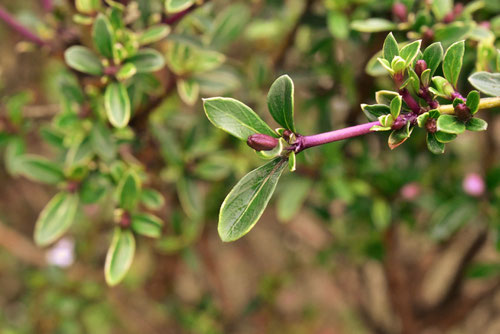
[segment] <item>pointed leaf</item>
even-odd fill
[[[278,181],[286,165],[286,161],[281,158],[277,158],[245,175],[235,186],[228,195],[221,206],[219,217],[218,231],[222,241],[228,242],[237,240],[249,232],[251,228],[255,225],[265,209],[276,187]]]
[[[199,93],[200,87],[198,83],[192,79],[179,79],[177,83],[177,87],[180,98],[181,97],[182,101],[191,106],[193,106],[198,100]]]
[[[17,169],[16,173],[24,176],[29,179],[34,181],[41,182],[49,184],[55,184],[64,181],[65,177],[63,172],[60,166],[50,161],[43,157],[29,154],[28,154],[17,157],[15,165]]]
[[[95,48],[105,57],[109,59],[113,59],[114,37],[113,29],[107,17],[103,14],[99,14],[94,22],[92,33],[93,40]]]
[[[416,41],[412,42],[403,47],[400,51],[400,55],[405,61],[407,66],[411,65],[418,54],[420,50],[421,43],[421,39]]]
[[[117,189],[119,207],[129,211],[133,210],[136,206],[140,198],[141,186],[141,182],[138,176],[134,170],[129,170],[121,179]]]
[[[391,101],[390,107],[390,111],[393,118],[394,119],[396,119],[399,115],[401,110],[402,104],[402,97],[398,95]]]
[[[148,208],[152,210],[157,210],[161,208],[165,203],[165,199],[161,193],[153,189],[144,189],[142,190],[140,199],[143,204]]]
[[[294,118],[294,83],[288,75],[283,75],[276,80],[272,85],[267,96],[267,102],[269,111],[276,122],[285,128],[295,133]]]
[[[215,97],[217,98],[203,99],[205,112],[209,120],[217,127],[242,140],[246,141],[250,135],[258,133],[266,134],[275,137],[277,137],[276,133],[251,109],[240,101],[230,98]]]
[[[36,222],[34,234],[34,239],[37,245],[44,246],[51,244],[65,233],[74,221],[78,207],[79,200],[78,195],[65,192],[60,192],[52,198],[41,212]]]
[[[145,45],[154,43],[161,40],[166,37],[170,33],[171,29],[168,25],[162,24],[158,25],[152,26],[146,30],[139,35],[138,40],[139,44],[141,45]]]
[[[392,61],[395,56],[399,56],[399,51],[398,44],[391,31],[387,36],[384,42],[383,47],[383,51],[384,57],[389,63],[392,62]]]
[[[135,252],[135,239],[131,230],[123,230],[116,226],[110,246],[107,253],[105,264],[105,277],[106,283],[110,286],[114,286],[122,281],[132,264]]]
[[[453,43],[447,50],[444,56],[443,65],[443,69],[444,77],[456,88],[457,83],[460,72],[462,67],[463,59],[465,48],[464,40],[457,42]]]
[[[440,63],[441,63],[443,56],[443,48],[440,42],[435,42],[426,48],[423,53],[423,61],[424,59],[427,65],[427,68],[431,70],[430,76],[432,77],[437,69],[438,69]]]

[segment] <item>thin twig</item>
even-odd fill
[[[31,41],[39,46],[43,46],[48,44],[37,35],[28,29],[23,25],[8,12],[4,7],[0,5],[0,20],[4,21],[10,27],[17,32],[27,40]]]

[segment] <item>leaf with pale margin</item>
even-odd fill
[[[269,111],[276,122],[292,132],[296,132],[294,122],[294,85],[292,80],[288,75],[284,75],[275,80],[270,89],[267,98],[267,102]]]
[[[92,36],[95,48],[105,57],[109,59],[113,59],[114,37],[113,30],[108,18],[104,14],[99,14],[95,20],[93,25]]]
[[[127,63],[132,63],[136,67],[137,73],[148,73],[160,70],[165,66],[165,59],[161,53],[154,49],[149,48],[145,48],[140,50],[133,56],[127,59]]]
[[[64,56],[65,60],[69,67],[81,72],[92,75],[103,75],[103,67],[100,60],[98,56],[89,49],[85,47],[81,46],[72,46],[65,51]]]
[[[392,61],[395,56],[399,56],[399,51],[398,44],[391,31],[387,36],[384,42],[383,47],[383,51],[384,57],[389,63],[392,62]]]
[[[40,246],[45,246],[50,244],[59,238],[66,232],[73,222],[77,212],[79,200],[78,195],[65,192],[60,192],[53,197],[47,204],[41,212],[38,218],[35,226],[34,237],[35,243]]]
[[[114,127],[121,128],[125,127],[128,123],[130,119],[131,111],[130,100],[126,88],[123,83],[117,82],[113,82],[107,85],[104,97],[105,108],[108,119]]]
[[[107,253],[105,264],[105,278],[106,282],[109,286],[113,286],[121,282],[130,268],[131,264],[132,264],[135,252],[135,239],[131,230],[127,230],[115,227],[113,237]]]
[[[456,87],[460,72],[462,67],[463,59],[465,48],[465,43],[463,40],[454,43],[448,48],[444,56],[443,63],[443,69],[444,77],[455,87]]]
[[[234,241],[240,238],[250,231],[259,219],[266,207],[276,187],[278,181],[283,171],[287,167],[286,159],[276,158],[276,159],[252,171],[243,177],[235,186],[228,195],[222,204],[219,216],[218,231],[222,241],[227,242]]]
[[[423,53],[423,59],[426,63],[427,64],[427,68],[431,70],[430,77],[432,77],[437,69],[442,60],[444,51],[442,46],[440,42],[435,42],[426,48]]]
[[[246,141],[249,136],[257,133],[266,134],[275,137],[277,137],[276,133],[250,108],[241,102],[232,98],[214,97],[216,98],[203,99],[204,109],[208,119],[217,127],[242,140]]]
[[[500,96],[500,73],[478,72],[472,74],[468,79],[471,84],[477,89],[483,93],[492,96]]]

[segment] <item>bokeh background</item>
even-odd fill
[[[448,146],[445,154],[438,157],[427,151],[424,134],[417,129],[411,139],[392,152],[387,146],[387,133],[376,134],[311,149],[299,156],[297,173],[284,173],[271,204],[255,228],[245,238],[230,244],[222,243],[217,234],[217,211],[226,194],[239,178],[262,162],[250,148],[209,125],[200,101],[189,107],[174,93],[151,115],[151,124],[126,151],[144,164],[152,186],[167,198],[159,214],[167,223],[161,240],[139,239],[134,263],[125,281],[116,288],[106,287],[102,270],[113,224],[109,201],[83,206],[70,232],[54,246],[42,250],[32,243],[33,227],[39,213],[57,189],[9,175],[0,162],[0,334],[43,333],[319,333],[323,334],[364,333],[500,333],[500,265],[498,233],[500,226],[500,110],[483,111],[481,117],[489,122],[488,132],[466,134]],[[234,6],[232,16],[242,25],[236,37],[219,49],[228,57],[219,72],[206,76],[202,96],[226,95],[244,101],[273,125],[266,106],[267,90],[275,78],[286,72],[295,81],[296,123],[300,133],[311,134],[366,122],[360,103],[373,103],[376,90],[393,88],[389,76],[371,76],[364,70],[371,57],[380,50],[387,32],[363,33],[350,29],[350,21],[377,17],[396,22],[391,11],[393,1],[321,0],[255,0],[251,1],[212,1],[185,18],[181,24],[208,25]],[[60,107],[57,77],[67,69],[60,54],[32,47],[0,21],[0,116],[13,96],[20,102],[29,124],[25,134],[30,152],[50,157],[55,153],[43,140],[43,130]],[[18,19],[42,36],[53,36],[54,17],[44,12],[37,1],[0,0]],[[467,42],[466,61],[459,85],[465,93],[471,89],[465,78],[475,70],[477,40]],[[497,20],[492,29],[497,42],[499,6],[493,1],[480,2],[483,8],[473,18],[479,22]],[[71,1],[56,1],[59,15],[71,21]],[[187,194],[178,183],[188,174],[195,189]],[[414,38],[407,31],[393,31],[400,41]],[[191,212],[202,213],[202,219],[191,219]],[[160,81],[169,74],[163,71],[156,74]],[[76,26],[76,33],[85,36],[85,30]]]

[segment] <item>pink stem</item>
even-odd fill
[[[6,11],[4,7],[0,6],[0,20],[2,20],[9,26],[16,31],[26,39],[40,46],[44,46],[46,43],[45,41],[18,22],[10,13]]]
[[[297,138],[298,142],[297,146],[295,150],[297,153],[303,150],[308,148],[325,144],[346,139],[367,134],[371,132],[371,128],[376,125],[380,125],[379,121],[374,121],[376,122],[372,122],[354,126],[319,134],[308,136],[300,136]]]

